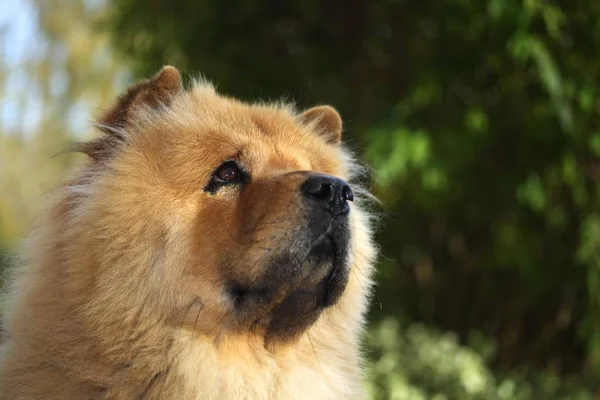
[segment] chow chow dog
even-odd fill
[[[290,105],[265,103],[249,104],[218,94],[211,84],[200,80],[184,88],[179,71],[167,65],[152,78],[133,85],[97,122],[101,137],[74,145],[74,149],[87,155],[88,162],[51,195],[24,247],[24,259],[11,284],[4,318],[6,333],[0,366],[0,399],[249,399],[362,399],[360,342],[368,302],[375,252],[368,215],[360,206],[365,196],[354,183],[359,167],[341,143],[342,121],[337,111],[329,106],[317,106],[301,112]]]

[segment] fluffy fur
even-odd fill
[[[293,271],[306,268],[295,246],[303,240],[306,211],[298,206],[297,189],[308,170],[339,176],[352,183],[358,167],[340,143],[342,121],[332,107],[317,107],[302,113],[284,104],[247,104],[219,95],[207,82],[196,82],[191,89],[182,89],[178,70],[166,66],[158,75],[133,87],[97,122],[104,136],[75,147],[89,156],[89,163],[53,193],[27,241],[23,259],[10,288],[5,316],[6,339],[0,364],[0,399],[275,399],[362,399],[360,338],[363,328],[375,254],[367,215],[360,207],[359,195],[352,204],[349,216],[348,281],[339,300],[297,330],[284,330],[285,337],[267,337],[268,325],[273,317],[258,320],[253,311],[236,312],[228,282],[239,281],[251,288],[263,281],[267,261],[288,248],[300,260]],[[224,188],[217,193],[203,191],[217,166],[231,157],[239,157],[252,173],[252,181],[243,190]],[[294,284],[276,276],[277,284],[263,311],[267,316]],[[294,325],[303,313],[285,315]],[[312,273],[298,278],[298,282],[312,282]]]

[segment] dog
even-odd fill
[[[211,84],[201,79],[184,88],[179,70],[168,65],[151,78],[134,84],[95,123],[103,135],[72,147],[87,156],[85,164],[52,193],[24,245],[23,260],[11,282],[4,316],[6,333],[0,364],[0,399],[260,399],[363,399],[361,335],[364,327],[377,250],[373,242],[371,220],[364,208],[365,192],[354,183],[361,169],[341,142],[342,120],[333,106],[316,106],[302,112],[287,103],[245,103],[217,93]]]

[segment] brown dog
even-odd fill
[[[189,91],[182,88],[179,71],[167,66],[153,78],[133,86],[99,122],[103,137],[77,146],[91,161],[71,182],[58,189],[28,241],[24,263],[12,285],[6,317],[7,340],[3,346],[0,373],[0,399],[349,399],[361,397],[361,356],[359,346],[375,254],[367,218],[349,184],[357,166],[341,145],[341,120],[335,109],[323,105],[298,114],[291,106],[279,104],[246,104],[217,94],[207,82],[197,82]]]

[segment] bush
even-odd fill
[[[402,324],[391,318],[387,318],[371,329],[369,343],[371,347],[373,360],[368,369],[368,388],[372,399],[413,400],[593,400],[593,394],[585,389],[582,379],[562,380],[551,374],[520,375],[513,371],[507,375],[498,374],[490,369],[488,362],[494,351],[494,346],[479,335],[474,338],[475,348],[459,345],[457,334],[440,332],[421,324]]]

